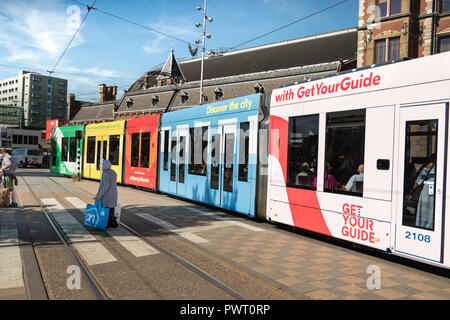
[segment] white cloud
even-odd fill
[[[74,31],[67,22],[70,16],[66,11],[64,7],[59,5],[58,0],[45,1],[43,6],[40,1],[31,3],[20,1],[9,1],[2,4],[2,12],[0,28],[0,45],[6,49],[7,56],[2,58],[3,61],[14,62],[21,62],[33,66],[46,68],[56,62],[58,58],[74,35]],[[72,48],[80,45],[85,42],[79,31],[71,45]]]
[[[196,29],[192,21],[192,17],[185,18],[181,17],[168,17],[160,16],[159,22],[150,24],[148,24],[149,28],[176,38],[190,42],[194,41],[191,39],[200,38],[200,31]],[[142,50],[147,54],[151,55],[166,52],[175,44],[179,45],[183,42],[162,34],[149,31],[154,37],[151,43],[147,43],[142,46]],[[167,21],[173,21],[177,20],[177,25],[167,24]],[[187,46],[187,43],[184,43],[183,46]]]

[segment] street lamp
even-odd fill
[[[207,0],[204,0],[204,7],[197,6],[195,10],[199,11],[203,9],[203,21],[202,42],[202,48],[201,69],[200,90],[200,95],[199,104],[201,105],[203,102],[203,76],[204,64],[205,42],[205,37],[209,39],[211,38],[211,34],[206,34],[206,21],[211,22],[214,20],[210,17],[207,17],[206,12]],[[200,22],[195,24],[197,28],[201,26]],[[196,40],[195,43],[198,44],[200,43],[200,40]]]

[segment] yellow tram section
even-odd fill
[[[83,178],[101,180],[101,163],[103,159],[109,160],[112,164],[111,168],[117,173],[117,182],[121,183],[122,179],[123,165],[124,135],[125,120],[120,120],[116,121],[102,123],[86,125],[84,141]]]

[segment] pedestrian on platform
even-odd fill
[[[114,216],[114,209],[117,205],[118,194],[116,181],[117,179],[117,175],[114,170],[111,169],[111,163],[107,160],[102,160],[102,171],[103,171],[98,192],[95,200],[100,200],[103,208],[109,208],[109,216],[107,228],[114,228],[118,226]]]
[[[18,206],[14,189],[14,181],[16,165],[14,158],[10,155],[8,149],[2,149],[1,152],[2,158],[2,162],[0,171],[3,176],[4,187],[10,189],[10,207],[17,208]]]

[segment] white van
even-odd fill
[[[11,153],[11,155],[14,159],[18,167],[36,166],[40,168],[42,166],[43,158],[43,154],[42,150],[37,149],[17,148],[19,149],[14,149]]]

